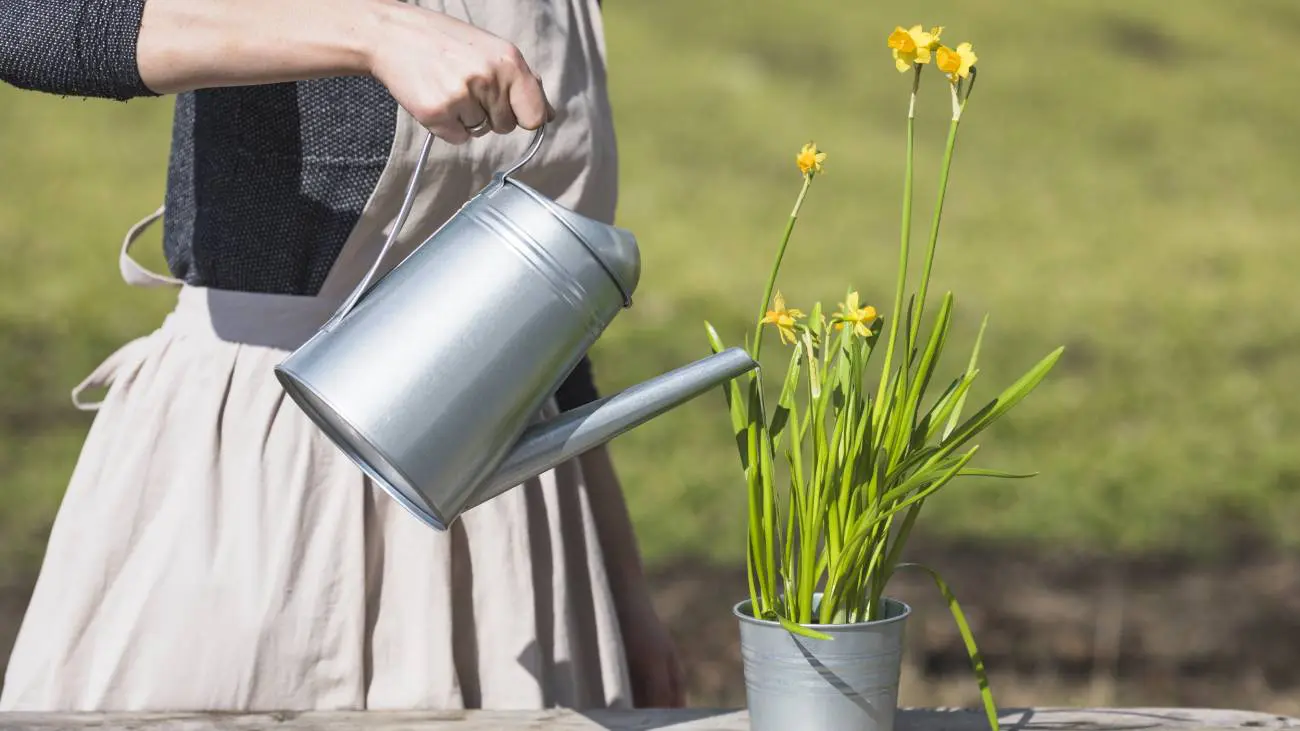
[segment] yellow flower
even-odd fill
[[[788,309],[782,294],[778,291],[775,295],[773,303],[773,309],[768,311],[761,322],[765,324],[772,324],[777,327],[780,334],[781,343],[795,344],[797,338],[796,329],[797,320],[804,317],[804,313],[797,309]]]
[[[864,337],[870,336],[870,328],[877,318],[877,312],[873,306],[859,306],[859,293],[853,290],[846,296],[846,301],[840,304],[841,310],[833,313],[833,321],[837,330],[841,330],[846,323],[850,323],[855,334]]]
[[[941,46],[940,37],[944,29],[942,26],[935,26],[931,28],[929,35],[931,38],[928,49],[932,52]]]
[[[941,45],[936,52],[936,64],[941,71],[948,75],[949,79],[955,83],[959,78],[964,79],[969,77],[970,70],[978,60],[969,42],[965,42],[958,45],[955,51]]]
[[[931,48],[935,38],[932,34],[922,31],[922,26],[918,24],[906,29],[899,26],[891,33],[887,40],[888,46],[892,51],[897,69],[901,72],[905,72],[917,64],[928,63],[931,55]]]
[[[814,141],[804,145],[796,157],[796,162],[802,174],[806,176],[823,173],[823,164],[827,156],[825,152],[819,151]]]

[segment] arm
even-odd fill
[[[469,140],[465,128],[490,118],[494,132],[507,133],[520,125],[533,130],[554,113],[546,101],[540,83],[514,45],[452,17],[393,0],[41,0],[0,0],[0,78],[14,85],[59,93],[122,98],[216,87],[276,83],[332,76],[371,75],[384,84],[403,108],[445,141],[458,144]]]
[[[332,76],[364,75],[370,72],[373,40],[383,33],[382,27],[407,6],[386,0],[224,0],[217,2],[198,0],[149,0],[142,16],[139,44],[140,75],[151,88],[166,94],[204,88],[285,82]]]
[[[374,0],[300,0],[200,2],[185,0],[80,0],[4,0],[0,10],[0,78],[17,87],[60,94],[120,99],[185,91],[206,87],[291,81],[329,75],[355,75],[368,72],[367,38],[373,36],[387,3]]]

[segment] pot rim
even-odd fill
[[[907,603],[886,595],[881,597],[884,602],[898,605],[903,610],[895,616],[871,621],[843,624],[799,623],[798,626],[819,631],[830,632],[866,627],[878,627],[904,621],[910,616],[912,609]],[[732,612],[740,621],[763,627],[779,628],[784,629],[783,625],[777,621],[761,619],[755,617],[742,611],[742,606],[752,603],[752,599],[746,598],[733,605]],[[820,591],[814,596],[820,596]]]

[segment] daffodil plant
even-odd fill
[[[886,586],[897,570],[910,566],[927,572],[944,595],[965,642],[993,730],[997,729],[996,709],[976,645],[958,603],[939,574],[924,566],[901,563],[902,551],[926,500],[959,478],[974,476],[1004,478],[1029,477],[972,466],[978,447],[971,441],[1018,403],[1042,381],[1061,355],[1059,347],[979,410],[966,415],[965,403],[978,373],[978,358],[987,318],[982,323],[964,371],[933,396],[930,389],[950,331],[954,299],[950,291],[941,298],[924,339],[921,333],[950,169],[959,125],[975,82],[977,58],[968,42],[951,49],[940,42],[942,27],[925,32],[920,25],[896,29],[886,39],[899,72],[913,74],[906,128],[906,156],[897,285],[891,313],[883,316],[851,289],[828,318],[818,302],[808,313],[790,306],[774,285],[801,208],[814,180],[822,174],[827,155],[810,142],[795,157],[803,181],[767,281],[752,339],[746,337],[746,350],[758,361],[766,330],[775,330],[781,345],[792,348],[774,409],[768,407],[761,369],[729,383],[724,391],[748,488],[749,515],[747,573],[754,616],[779,622],[792,632],[821,639],[831,639],[811,625],[858,623],[880,618]],[[952,115],[918,290],[908,292],[912,208],[914,123],[921,80],[926,66],[936,66],[951,97]],[[789,489],[778,491],[776,464],[784,458]],[[717,352],[725,347],[715,328],[705,323],[711,346]],[[878,376],[868,373],[879,362]]]

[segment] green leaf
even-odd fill
[[[988,322],[987,313],[982,320],[972,351],[967,370],[967,376],[969,380],[973,380],[974,374],[978,372],[976,367],[981,346]],[[951,413],[941,439],[946,439],[956,427],[965,403],[965,397],[967,392],[963,392]]]
[[[745,408],[737,379],[729,379],[722,387],[725,400],[729,411],[736,443],[743,469],[748,469],[749,463],[747,456],[745,432],[747,423]],[[705,325],[712,352],[716,354],[725,348],[718,334],[712,325],[706,321]],[[751,374],[750,381],[758,380]]]
[[[912,416],[908,408],[906,393],[906,381],[901,373],[899,379],[895,381],[892,398],[892,407],[885,426],[890,427],[887,443],[890,447],[890,452],[897,459],[904,455],[909,444],[912,427]]]
[[[1028,479],[1036,476],[1040,473],[1035,472],[1029,473],[1011,473],[997,470],[974,468],[968,468],[960,471],[959,476],[968,476],[983,477],[1003,479]]]
[[[999,731],[998,712],[989,683],[983,658],[977,647],[963,612],[955,596],[947,584],[936,571],[924,565],[915,563],[900,564],[898,568],[917,568],[929,574],[944,598],[962,637],[972,668],[977,680],[990,731]]]
[[[954,299],[952,293],[948,291],[943,298],[928,344],[919,364],[916,376],[908,396],[908,408],[909,416],[916,413],[942,353],[950,325]]]
[[[774,448],[779,448],[781,443],[781,437],[788,422],[789,415],[795,399],[800,371],[800,360],[803,352],[804,344],[797,342],[793,349],[786,376],[769,428],[772,438]]]
[[[778,616],[778,620],[783,627],[793,633],[814,639],[834,641],[831,636],[793,622],[782,616]]]
[[[1059,359],[1065,348],[1059,347],[1043,359],[1016,382],[969,419],[954,430],[941,444],[941,448],[948,452],[972,438],[1016,405],[1040,383]]]
[[[903,326],[905,335],[915,329],[919,324],[916,311],[916,294],[911,294],[908,298],[908,304],[906,310],[906,318],[902,324]],[[904,359],[904,378],[911,372],[910,368],[915,359],[916,354],[914,344],[910,342],[910,338],[905,340],[903,345],[904,351],[903,355]]]
[[[762,423],[761,403],[758,399],[758,382],[755,378],[749,384],[750,407],[749,412],[751,418],[745,429],[746,468],[749,528],[748,528],[750,563],[757,578],[757,591],[754,595],[755,611],[763,611],[769,608],[775,589],[773,582],[769,580],[772,558],[770,549],[765,539],[764,522],[767,508],[762,491],[763,477],[759,452],[760,448],[758,432]]]
[[[808,360],[809,372],[810,395],[814,402],[820,402],[824,383],[823,368],[820,359],[814,356],[810,356]]]
[[[922,420],[914,432],[913,443],[916,447],[923,444],[936,434],[945,421],[951,422],[952,416],[958,413],[973,382],[980,372],[978,369],[973,369],[954,380],[945,394]]]
[[[939,446],[927,446],[919,449],[915,449],[893,470],[889,474],[891,480],[905,476],[922,464],[931,459],[940,452]]]
[[[777,573],[777,561],[776,544],[779,537],[777,531],[778,520],[773,471],[773,463],[774,451],[770,435],[766,428],[765,410],[762,390],[751,381],[751,414],[757,415],[751,422],[751,430],[756,432],[758,445],[757,452],[757,469],[762,509],[761,518],[762,545],[764,553],[766,586],[769,592],[775,592]]]
[[[882,499],[882,503],[891,506],[877,519],[884,519],[908,506],[926,498],[955,478],[962,468],[973,458],[980,446],[975,445],[950,468],[934,479],[928,479],[932,471],[918,472],[901,485],[890,490]],[[908,493],[913,493],[900,502],[894,503]]]
[[[884,562],[886,576],[892,574],[904,548],[925,500],[920,500],[909,507],[900,526]]]

